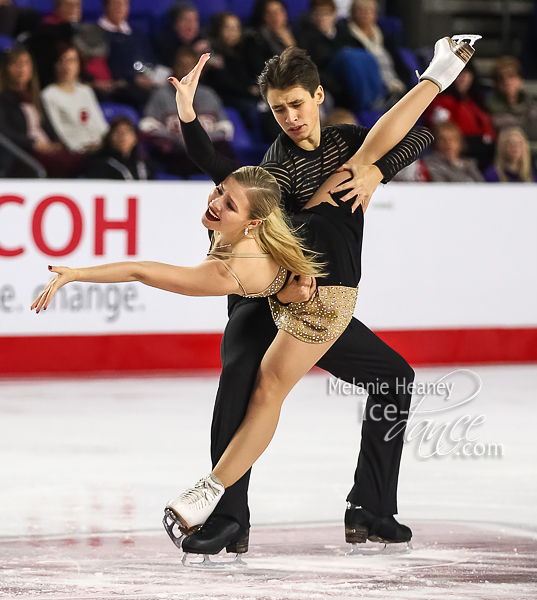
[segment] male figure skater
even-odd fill
[[[317,365],[347,382],[368,387],[375,383],[379,392],[369,394],[362,429],[361,447],[353,486],[348,494],[345,521],[346,542],[364,542],[368,539],[393,543],[410,541],[412,533],[409,528],[397,522],[393,515],[397,513],[397,486],[405,423],[412,398],[408,390],[415,373],[405,360],[358,320],[353,318],[349,326]],[[367,128],[343,125],[321,129],[319,107],[324,98],[317,68],[302,49],[290,48],[268,61],[259,79],[261,91],[283,131],[268,151],[261,165],[275,176],[281,187],[283,204],[289,214],[298,212],[327,178],[347,163],[362,144],[368,132]],[[229,319],[221,345],[222,372],[214,410],[211,437],[211,455],[214,466],[243,420],[261,359],[276,335],[276,330],[266,299],[248,299],[230,295],[228,305]],[[248,548],[249,512],[247,500],[249,472],[226,491],[216,508],[201,529],[183,540],[182,548],[189,553],[217,554],[225,547],[228,552],[246,552]],[[365,209],[373,192],[381,181],[387,182],[398,172],[416,159],[432,140],[430,132],[423,128],[415,128],[394,148],[372,165],[364,167],[352,167],[353,178],[336,189],[338,193],[349,190],[342,200],[356,196],[354,207]],[[197,165],[220,184],[237,166],[215,152],[192,107],[192,101],[201,70],[209,55],[204,55],[196,67],[179,85],[177,96],[178,109],[187,151]],[[282,303],[302,301],[313,292],[314,283],[292,281],[277,296]],[[391,429],[398,432],[394,437],[386,436]]]

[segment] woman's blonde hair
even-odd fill
[[[324,274],[322,264],[317,253],[307,249],[281,208],[281,194],[279,186],[274,176],[264,169],[256,166],[246,166],[238,169],[231,175],[239,185],[245,188],[250,204],[249,219],[262,221],[257,227],[252,230],[262,251],[271,255],[276,263],[294,273],[305,276],[320,276]]]
[[[523,142],[525,151],[518,170],[518,174],[522,182],[533,182],[532,178],[531,157],[528,140],[526,136],[520,127],[508,127],[500,131],[497,142],[496,154],[494,163],[500,182],[508,182],[508,179],[505,168],[507,161],[506,150],[506,146],[510,136],[514,133],[519,135]]]

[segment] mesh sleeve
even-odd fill
[[[434,138],[431,132],[426,127],[415,127],[391,150],[375,163],[383,175],[382,183],[387,183],[401,170],[416,160],[420,155],[432,142]]]

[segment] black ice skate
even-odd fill
[[[346,555],[402,554],[409,553],[412,549],[411,541],[412,533],[410,528],[397,522],[393,516],[387,517],[378,517],[367,509],[349,503],[345,515],[345,536],[346,542],[352,544],[352,549]],[[384,544],[377,547],[366,545],[368,541]],[[359,544],[365,544],[361,548]]]
[[[248,551],[249,537],[249,529],[241,527],[234,519],[221,515],[211,515],[200,529],[182,540],[182,548],[185,552],[182,561],[184,566],[195,568],[224,569],[228,568],[247,567],[246,563],[242,561],[241,555]],[[225,548],[228,555],[217,556]],[[203,555],[202,561],[199,556]]]

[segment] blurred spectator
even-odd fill
[[[394,99],[401,97],[411,85],[411,74],[402,59],[394,42],[388,38],[385,39],[377,24],[378,6],[376,0],[354,0],[351,6],[350,15],[348,22],[348,30],[354,42],[354,46],[365,49],[376,58],[380,71],[381,76],[390,96]]]
[[[145,109],[145,117],[140,125],[143,131],[151,135],[152,139],[152,153],[156,160],[164,165],[168,173],[185,177],[199,172],[187,156],[185,151],[175,98],[175,88],[169,84],[158,88],[151,97]],[[229,143],[233,136],[233,125],[227,118],[221,101],[214,90],[204,84],[199,84],[194,97],[194,109],[200,122],[219,151],[228,156],[233,157],[233,151]],[[197,53],[191,48],[183,47],[178,50],[176,54],[173,72],[174,77],[180,80],[190,72],[196,64],[198,59]]]
[[[345,23],[337,20],[336,3],[332,0],[310,0],[308,12],[303,17],[295,30],[295,34],[298,46],[306,50],[308,54],[319,69],[320,79],[324,89],[332,95],[337,106],[344,104],[344,87],[331,70],[331,62],[340,49],[348,45],[354,45]]]
[[[514,57],[504,56],[495,61],[493,71],[494,90],[487,100],[487,106],[491,113],[493,123],[497,130],[517,126],[524,130],[530,140],[537,140],[537,102],[524,91],[522,83],[520,62]]]
[[[19,46],[4,54],[0,72],[0,131],[23,150],[33,155],[45,168],[49,177],[69,177],[78,175],[83,167],[84,157],[75,153],[71,153],[58,141],[58,137],[51,124],[43,113],[40,100],[39,85],[30,53],[23,47]],[[25,165],[15,162],[9,176],[25,177],[34,175]]]
[[[458,125],[465,139],[465,154],[478,159],[479,167],[483,169],[489,166],[493,159],[494,149],[493,143],[496,138],[496,133],[478,85],[474,70],[470,62],[447,90],[435,98],[425,113],[425,118],[428,124],[432,125],[448,120]]]
[[[247,58],[249,62],[251,75],[257,77],[263,69],[266,61],[275,55],[279,55],[285,48],[296,45],[296,41],[288,25],[287,9],[282,0],[256,0],[252,13],[251,20],[252,29],[245,36],[245,49]]]
[[[173,3],[168,12],[168,19],[166,24],[155,39],[154,44],[161,62],[171,68],[178,49],[185,46],[192,48],[196,52],[198,56],[211,50],[208,40],[202,37],[200,33],[199,13],[197,7],[191,2],[187,0],[183,0]]]
[[[359,124],[354,114],[350,111],[346,109],[340,108],[334,108],[322,121],[322,126],[325,127],[342,124],[351,124],[356,126]]]
[[[109,130],[94,92],[89,86],[79,82],[80,66],[80,60],[78,51],[73,45],[64,45],[58,52],[58,57],[55,63],[56,77],[56,83],[46,87],[41,94],[42,101],[48,116],[62,142],[72,151],[81,153],[100,149],[103,135]]]
[[[518,127],[512,127],[502,130],[499,134],[494,162],[485,173],[485,180],[488,182],[537,182],[536,175],[531,166],[531,158],[528,141],[523,131]]]
[[[54,82],[55,78],[54,65],[56,53],[56,45],[61,42],[71,43],[76,31],[77,25],[82,19],[82,5],[81,0],[54,0],[52,13],[44,18],[43,22],[28,38],[25,43],[30,51],[34,60],[40,83],[44,88]]]
[[[214,50],[218,55],[220,59],[213,68],[207,69],[204,80],[208,84],[215,90],[226,105],[237,109],[246,122],[250,117],[250,113],[261,99],[259,88],[255,77],[249,73],[242,36],[241,24],[239,19],[233,12],[219,12],[212,17],[209,33],[209,39]]]
[[[165,81],[164,71],[155,66],[155,59],[145,35],[132,29],[127,21],[130,10],[130,0],[103,0],[103,14],[99,19],[98,24],[106,33],[110,49],[109,52],[108,63],[113,79],[117,82],[123,82],[123,87],[116,92],[116,99],[133,106],[141,111],[145,105],[151,93],[158,84]]]
[[[16,38],[20,34],[26,32],[31,31],[37,27],[41,20],[41,16],[39,12],[33,8],[17,6],[12,0],[0,0],[0,35]]]
[[[423,183],[431,181],[431,175],[424,160],[420,158],[418,159],[403,169],[393,177],[392,181],[407,183]]]
[[[154,179],[153,169],[143,155],[139,146],[136,127],[128,117],[122,116],[116,118],[111,122],[109,131],[104,138],[101,150],[86,173],[86,177],[93,179],[112,179],[129,181]]]
[[[476,160],[461,157],[463,145],[463,138],[459,127],[455,124],[448,121],[437,124],[434,130],[434,146],[433,153],[424,158],[425,165],[429,172],[431,181],[436,182],[479,182],[483,181],[483,177],[477,167]]]

